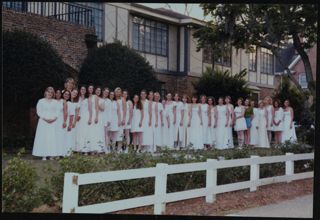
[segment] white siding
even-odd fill
[[[104,41],[108,43],[114,42],[114,39],[116,39],[116,7],[108,4],[105,4],[105,37]]]
[[[169,25],[169,44],[168,51],[169,69],[171,71],[177,71],[177,27],[172,25]]]
[[[117,35],[117,39],[123,43],[123,44],[128,45],[128,14],[129,14],[128,10],[120,8],[118,8],[117,11],[117,31],[118,31]]]
[[[202,74],[202,48],[198,53],[196,50],[197,45],[197,41],[193,36],[194,30],[191,30],[190,33],[190,41],[189,39],[190,45],[190,75],[200,77]]]

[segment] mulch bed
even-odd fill
[[[204,197],[176,202],[166,204],[166,215],[201,215],[205,216],[212,215],[224,215],[245,209],[280,202],[286,200],[294,199],[296,197],[307,195],[313,193],[313,178],[309,179],[299,180],[289,183],[278,183],[259,187],[256,192],[249,192],[249,189],[226,193],[218,194],[214,203],[206,203]],[[153,214],[153,205],[144,207],[114,212],[114,214]]]

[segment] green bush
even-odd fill
[[[197,94],[198,95],[204,94],[208,96],[213,96],[217,100],[220,96],[224,96],[229,95],[234,102],[238,97],[247,98],[250,94],[250,89],[248,89],[246,85],[247,83],[244,78],[247,73],[246,70],[244,70],[234,75],[231,74],[228,70],[224,71],[219,70],[215,70],[213,75],[211,73],[211,69],[207,68],[206,70],[197,82],[193,84]]]
[[[118,42],[114,43],[106,44],[93,50],[84,61],[80,70],[79,77],[79,82],[83,84],[93,83],[95,85],[107,86],[112,89],[114,89],[119,86],[123,89],[127,89],[131,95],[136,94],[140,94],[141,89],[154,90],[160,90],[160,84],[153,74],[152,66],[147,62],[145,58],[132,49],[122,45]]]
[[[35,169],[31,167],[30,163],[20,158],[20,152],[18,156],[8,161],[8,163],[2,173],[2,182],[3,180],[2,191],[3,200],[2,207],[2,211],[7,212],[28,212],[39,205],[41,201],[38,194],[38,190],[36,184],[38,178]]]
[[[18,153],[18,151],[21,147],[22,148],[26,149],[27,152],[31,152],[32,150],[34,139],[34,137],[24,136],[20,135],[22,136],[14,136],[16,137],[8,136],[4,136],[2,141],[3,145],[3,149],[8,153],[12,154],[13,153]]]

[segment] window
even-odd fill
[[[231,67],[231,60],[232,52],[232,48],[233,47],[229,46],[229,49],[227,49],[222,52],[222,56],[217,57],[216,55],[215,58],[215,63],[216,63],[223,66]]]
[[[261,63],[260,68],[261,73],[270,74],[274,74],[274,64],[273,55],[271,51],[265,48],[261,48],[261,54],[260,59]]]
[[[257,54],[256,47],[254,47],[254,51],[251,51],[249,54],[249,71],[254,71],[254,73],[257,69]]]
[[[27,2],[9,2],[5,1],[7,2],[3,2],[3,7],[7,9],[11,9],[17,11],[26,12],[27,8]]]
[[[132,45],[134,49],[143,52],[160,55],[167,56],[168,33],[168,25],[160,22],[154,21],[139,17],[133,16],[133,22]]]
[[[206,63],[210,63],[211,65],[212,61],[211,59],[212,57],[212,51],[210,47],[210,45],[209,47],[208,45],[204,47],[203,50],[203,62]]]
[[[299,83],[301,87],[301,88],[306,89],[304,88],[308,88],[308,82],[307,84],[306,74],[305,73],[301,73],[299,76]]]

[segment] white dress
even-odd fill
[[[79,104],[80,108],[79,113],[80,119],[77,123],[76,138],[76,147],[75,151],[82,152],[88,152],[89,150],[87,146],[87,140],[88,126],[89,114],[88,103],[88,99],[86,98],[83,100],[79,100]]]
[[[156,122],[156,118],[154,121],[155,122],[154,125],[154,146],[162,146],[163,144],[163,134],[162,136],[163,129],[161,121],[161,112],[164,113],[163,111],[163,107],[162,103],[158,102],[153,102],[154,106],[153,116],[152,114],[152,116],[156,117],[156,113],[158,116],[158,120],[157,127],[155,126]],[[156,110],[156,105],[157,107],[157,113]],[[163,119],[164,121],[164,117],[163,115]]]
[[[227,112],[227,106],[225,105],[218,105],[216,106],[218,115],[217,119],[216,138],[216,148],[219,149],[227,149],[229,145],[228,131],[228,127],[225,127],[225,125],[227,121],[227,116],[226,118]]]
[[[64,100],[62,99],[58,100],[57,99],[58,111],[58,117],[55,124],[56,130],[56,136],[57,148],[57,152],[58,156],[64,156],[64,146],[65,132],[63,128],[64,117],[63,106]]]
[[[97,152],[103,152],[105,149],[105,147],[104,126],[103,117],[100,116],[103,114],[103,111],[99,110],[98,115],[98,121],[99,122],[95,123],[95,120],[97,112],[95,107],[96,97],[97,96],[92,96],[92,122],[89,128],[88,133],[89,131],[88,143],[88,147],[90,151]],[[99,107],[104,105],[104,101],[102,98],[98,97],[98,103]]]
[[[132,104],[130,100],[129,99],[126,103],[126,109],[125,124],[124,129],[131,129],[131,123],[129,126],[128,124],[130,117],[130,106],[132,106]]]
[[[119,131],[119,129],[118,122],[119,122],[118,118],[118,114],[117,112],[118,108],[117,101],[113,100],[112,99],[110,106],[111,106],[110,115],[109,122],[110,120],[110,128],[109,130],[113,132]]]
[[[145,146],[153,146],[153,127],[151,126],[149,126],[149,101],[147,100],[145,100],[143,104],[144,115],[142,129],[143,127],[142,141],[142,145]],[[151,149],[150,147],[149,151]]]
[[[201,115],[201,110],[199,105],[198,104],[191,106],[191,113],[190,118],[191,116],[190,124],[190,128],[188,125],[188,130],[187,145],[192,145],[192,148],[195,149],[202,149],[204,148],[203,143],[203,131],[201,123],[201,120],[199,114],[199,110]]]
[[[253,108],[253,114],[254,116],[251,122],[250,135],[250,145],[257,145],[258,143],[258,129],[256,127],[258,126],[259,120],[259,109],[257,108]]]
[[[138,132],[142,132],[143,131],[142,126],[140,128],[139,124],[142,116],[141,114],[141,110],[136,108],[136,106],[134,106],[133,111],[131,126],[130,131],[132,133]]]
[[[35,136],[32,155],[41,157],[52,156],[58,156],[58,150],[56,138],[56,121],[52,123],[48,123],[42,119],[53,119],[58,117],[58,113],[59,109],[57,103],[55,99],[50,100],[43,98],[38,101],[36,108],[39,118]]]
[[[229,115],[229,124],[227,128],[228,145],[229,148],[233,148],[234,146],[233,139],[232,126],[230,126],[232,118],[231,119],[232,115],[231,117],[232,106],[233,107],[230,103],[229,106],[228,106],[230,114]]]
[[[236,119],[234,129],[236,131],[242,131],[247,130],[246,122],[244,117],[243,117]],[[241,107],[238,106],[234,109],[235,117],[238,117],[242,115],[242,111]]]
[[[187,136],[188,120],[188,104],[186,103],[182,103],[182,111],[184,112],[183,125],[181,130],[181,134],[180,132],[179,134],[181,138],[180,139],[182,140],[181,147],[186,147],[187,143]]]
[[[210,144],[211,145],[215,145],[216,143],[216,128],[214,128],[215,122],[215,109],[217,108],[212,106],[211,111],[211,125],[212,126],[208,127],[208,137]]]
[[[270,131],[274,130],[273,129],[272,125],[271,127],[272,119],[272,110],[273,106],[272,105],[268,105],[266,108],[268,113],[268,126],[267,130]]]
[[[180,126],[181,118],[181,112],[183,109],[183,103],[180,101],[176,102],[174,102],[174,106],[176,107],[176,124],[174,126],[174,140],[177,141],[182,141],[184,137],[183,132],[183,126]]]
[[[283,131],[283,127],[284,113],[283,108],[280,107],[276,112],[275,110],[275,114],[274,121],[278,123],[281,119],[281,123],[280,121],[279,125],[277,125],[273,124],[273,131]]]
[[[119,127],[116,137],[116,141],[123,141],[124,135],[124,125],[121,124]],[[120,121],[121,123],[124,118],[125,117],[123,107],[123,102],[122,98],[120,99],[118,99],[117,102],[119,103],[120,113]]]
[[[76,129],[71,126],[71,130],[69,132],[68,129],[70,122],[70,116],[73,116],[73,122],[75,119],[75,112],[77,105],[77,103],[73,103],[69,101],[67,101],[67,118],[65,132],[64,156],[69,156],[74,149],[75,151],[76,139]]]
[[[111,100],[107,98],[105,98],[104,101],[103,106],[104,104],[104,110],[102,114],[101,113],[100,117],[102,120],[104,127],[107,127],[108,123],[109,121],[110,123],[111,113]]]
[[[294,121],[292,124],[292,128],[290,129],[291,118],[291,114],[290,111],[284,111],[284,123],[282,135],[282,143],[286,142],[284,141],[296,142],[297,140],[295,129]]]
[[[267,125],[266,117],[265,119],[267,113],[265,108],[262,108],[264,109],[259,108],[259,114],[258,131],[258,147],[267,148],[269,148],[270,147],[269,142],[266,125]]]
[[[163,143],[165,147],[173,148],[174,146],[174,137],[175,139],[174,126],[173,122],[174,120],[174,112],[173,114],[174,103],[172,102],[170,103],[166,103],[165,105],[164,124],[163,133],[164,131],[164,136]],[[168,120],[169,119],[170,126],[168,129]]]
[[[203,140],[203,144],[211,144],[211,142],[209,138],[209,129],[208,122],[209,124],[208,115],[208,104],[200,104],[202,119],[203,122],[202,129]]]

